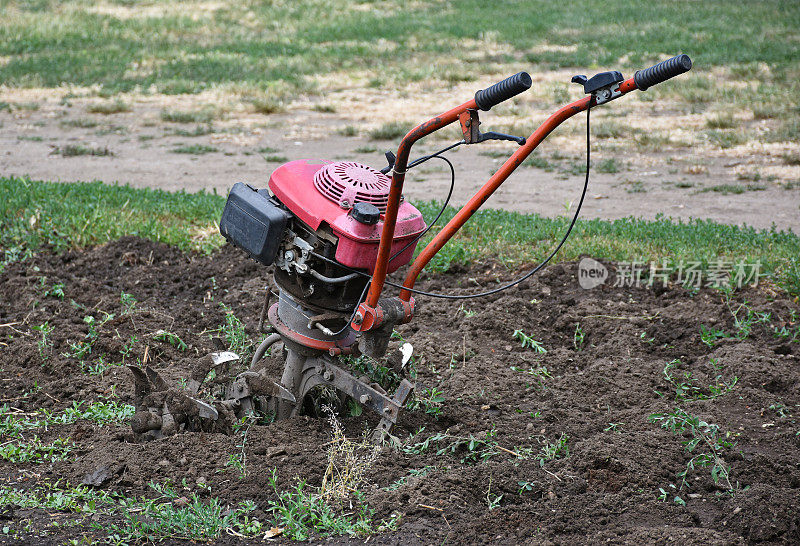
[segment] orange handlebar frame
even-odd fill
[[[514,152],[509,158],[475,195],[457,213],[422,251],[413,262],[404,282],[399,298],[407,303],[411,297],[411,291],[419,274],[434,256],[487,200],[494,192],[552,131],[567,119],[595,105],[593,96],[588,96],[563,107],[554,113],[533,132],[524,145]],[[429,120],[409,131],[400,144],[392,174],[392,180],[375,269],[366,300],[361,307],[376,308],[385,282],[389,258],[410,150],[417,140],[458,120],[458,115],[468,110],[477,108],[476,101],[472,100]],[[620,82],[619,90],[622,95],[637,89],[634,78]]]

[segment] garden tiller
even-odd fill
[[[152,368],[132,368],[136,384],[134,432],[145,437],[158,437],[186,430],[227,430],[234,420],[255,412],[278,420],[313,410],[312,389],[322,387],[342,401],[350,398],[379,416],[378,436],[390,430],[415,386],[407,379],[396,381],[390,392],[350,364],[361,354],[372,359],[385,358],[395,326],[413,320],[416,294],[456,299],[496,293],[528,278],[552,258],[565,241],[580,211],[588,182],[588,116],[586,181],[574,218],[560,243],[544,262],[523,277],[488,292],[463,296],[432,294],[413,289],[419,274],[435,255],[524,160],[558,125],[575,115],[618,98],[637,89],[642,91],[689,70],[693,64],[687,55],[678,55],[625,79],[619,71],[602,72],[591,77],[575,76],[571,81],[582,85],[586,96],[557,110],[527,138],[480,131],[478,114],[531,88],[531,76],[523,71],[477,93],[474,98],[413,128],[402,140],[395,155],[387,151],[388,166],[380,170],[351,161],[302,160],[286,163],[273,171],[266,189],[238,183],[230,190],[220,223],[220,232],[229,242],[263,265],[272,266],[275,289],[267,287],[258,331],[268,335],[256,350],[248,370],[234,375],[239,356],[226,350],[210,354],[201,361],[183,389],[172,389]],[[489,140],[514,140],[520,146],[411,262],[418,240],[430,229],[417,209],[401,196],[407,170],[432,158],[446,159],[441,154],[459,145],[480,143]],[[409,162],[410,149],[420,138],[459,121],[464,139],[438,152]],[[263,357],[278,343],[283,361],[282,377],[269,378]],[[386,365],[402,376],[411,351],[406,345],[391,353]],[[387,275],[410,263],[401,285],[387,281]],[[386,284],[399,288],[397,296],[384,296]],[[219,383],[224,376],[231,380],[226,384]]]

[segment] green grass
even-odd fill
[[[220,151],[217,147],[211,146],[198,144],[189,145],[179,146],[171,150],[171,152],[176,153],[198,155],[203,155],[203,154],[219,152]]]
[[[165,7],[163,14],[136,14],[137,8],[127,2],[118,5],[128,16],[121,17],[89,11],[91,4],[76,0],[56,3],[46,2],[4,2],[6,13],[0,25],[0,54],[12,57],[0,70],[0,80],[11,86],[57,86],[63,82],[79,85],[98,85],[115,90],[155,87],[158,91],[171,93],[196,92],[226,82],[243,82],[261,86],[280,80],[301,84],[303,76],[343,69],[372,69],[388,75],[397,66],[410,73],[422,71],[417,59],[424,55],[448,61],[466,39],[476,39],[475,21],[480,21],[480,33],[508,44],[529,62],[547,66],[615,66],[624,55],[630,66],[645,66],[667,53],[690,51],[700,66],[737,64],[743,76],[752,76],[748,62],[782,66],[796,63],[800,50],[796,39],[800,21],[798,4],[778,0],[733,4],[720,0],[699,3],[635,0],[608,4],[582,0],[559,5],[541,1],[513,0],[414,3],[411,8],[396,0],[366,9],[350,9],[351,3],[344,0],[310,0],[281,3],[267,2],[231,3],[213,11],[194,11],[190,17],[191,4],[155,3]],[[447,63],[438,70],[443,81],[457,81],[471,78]],[[374,47],[377,37],[399,47]],[[538,48],[546,44],[570,49]]]
[[[83,183],[55,183],[34,181],[15,177],[0,177],[0,195],[4,196],[0,206],[0,263],[47,246],[59,251],[104,243],[126,235],[134,235],[174,245],[186,250],[212,251],[224,241],[220,235],[205,236],[211,226],[218,224],[224,200],[220,195],[204,193],[171,193],[159,190],[135,189],[128,186],[106,185],[99,182]]]
[[[107,115],[126,112],[129,112],[131,109],[129,105],[121,99],[118,98],[110,101],[91,104],[87,106],[87,112]]]
[[[87,155],[92,156],[114,156],[113,152],[106,147],[89,147],[81,145],[66,145],[62,147],[55,147],[52,153],[61,155],[63,157],[68,157],[83,156]]]
[[[369,137],[374,140],[391,140],[398,139],[406,135],[409,130],[413,127],[412,123],[395,121],[385,123],[369,132]]]
[[[161,121],[176,123],[191,123],[208,124],[212,122],[216,116],[216,113],[211,108],[205,108],[203,109],[186,111],[180,110],[163,110],[160,115]]]
[[[19,259],[43,246],[61,250],[105,243],[125,235],[133,235],[177,246],[182,249],[210,252],[224,241],[215,231],[224,203],[223,196],[201,192],[193,194],[168,192],[99,183],[50,183],[12,177],[0,179],[0,195],[7,197],[0,205],[0,264]],[[699,261],[705,266],[719,260],[761,260],[761,270],[794,294],[800,294],[800,238],[791,232],[725,225],[706,220],[674,221],[664,218],[650,221],[628,218],[612,221],[579,219],[570,238],[554,260],[573,260],[585,255],[619,261],[644,260],[677,262]],[[432,261],[429,269],[441,271],[454,265],[495,258],[511,268],[538,261],[547,255],[566,230],[569,220],[565,217],[551,218],[492,209],[478,212]],[[426,218],[434,218],[440,205],[434,202],[416,203]],[[442,225],[456,213],[455,209],[448,207],[438,225]]]

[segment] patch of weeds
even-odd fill
[[[301,480],[295,485],[293,490],[279,490],[277,483],[277,470],[273,469],[272,473],[267,479],[270,486],[277,497],[277,500],[270,500],[264,509],[273,515],[275,526],[281,529],[284,537],[294,540],[307,540],[313,537],[322,537],[346,535],[353,537],[361,537],[396,529],[398,522],[394,517],[387,521],[373,522],[374,511],[369,508],[363,500],[363,496],[354,494],[355,500],[353,508],[349,508],[340,515],[333,507],[329,505],[317,491]]]
[[[528,384],[528,387],[533,386],[541,390],[545,390],[545,380],[553,377],[549,372],[546,366],[540,365],[541,366],[531,367],[526,370],[519,368],[515,366],[511,366],[510,369],[514,371],[527,373],[535,378],[536,382],[535,384]]]
[[[428,414],[438,418],[442,413],[442,406],[446,400],[445,396],[440,390],[435,387],[415,391],[412,398],[406,404],[406,408],[412,411],[421,410]]]
[[[373,382],[378,384],[388,392],[394,392],[401,382],[403,378],[395,371],[380,361],[371,358],[365,355],[357,357],[348,356],[345,360],[349,368],[357,375],[365,375]]]
[[[316,104],[312,106],[312,110],[317,112],[326,113],[335,113],[337,110],[335,106],[328,104]]]
[[[709,363],[716,374],[713,383],[704,388],[698,385],[691,371],[684,371],[680,377],[674,373],[676,367],[681,364],[680,359],[674,359],[666,364],[662,372],[665,380],[673,387],[676,401],[680,402],[700,400],[713,400],[732,391],[738,382],[738,377],[734,376],[728,379],[724,378],[721,372],[725,368],[714,359],[710,359]]]
[[[332,410],[328,408],[328,421],[332,430],[332,439],[328,442],[327,453],[327,465],[319,491],[319,496],[327,502],[340,502],[348,499],[366,483],[366,475],[376,461],[380,451],[380,446],[368,440],[366,435],[356,442],[347,438],[343,428]]]
[[[617,173],[620,171],[620,167],[617,162],[615,158],[609,158],[599,162],[595,167],[595,171],[603,173]]]
[[[170,150],[173,153],[200,155],[211,153],[219,152],[220,150],[216,147],[207,145],[199,144],[193,144],[189,145],[179,146]]]
[[[235,315],[231,308],[222,303],[220,305],[225,314],[225,323],[217,331],[221,333],[228,346],[228,350],[237,354],[246,361],[246,357],[253,349],[253,344],[249,339],[246,333],[245,324],[239,319]]]
[[[122,357],[122,361],[121,365],[125,365],[127,359],[131,356],[133,352],[138,339],[136,335],[132,335],[130,339],[124,343],[122,348],[119,352]]]
[[[63,120],[59,122],[60,127],[71,128],[95,128],[99,123],[94,119],[86,117],[88,118],[79,118]]]
[[[28,440],[13,441],[0,446],[0,459],[13,463],[34,463],[55,462],[68,459],[74,445],[68,438],[57,438],[48,444],[35,435]]]
[[[153,339],[166,342],[182,352],[186,350],[188,346],[177,334],[169,331],[159,330],[153,334]]]
[[[383,488],[384,491],[396,491],[406,484],[410,478],[417,477],[423,477],[429,474],[431,471],[437,468],[431,464],[420,469],[410,469],[407,475],[400,478],[391,484]]]
[[[776,131],[767,134],[767,140],[774,142],[796,142],[800,141],[800,120],[795,118],[787,121],[782,121],[781,124]]]
[[[346,125],[348,126],[341,127],[336,130],[337,134],[347,137],[353,137],[357,135],[358,131],[356,127],[351,125]]]
[[[795,166],[800,165],[800,153],[794,152],[789,152],[782,154],[782,158],[785,164]]]
[[[609,422],[607,426],[603,429],[605,433],[606,432],[609,432],[622,433],[621,426],[625,425],[625,423],[617,423]]]
[[[701,339],[702,343],[710,347],[712,347],[716,344],[719,339],[726,339],[732,337],[724,331],[713,327],[708,328],[704,325],[701,325],[700,329]]]
[[[47,297],[51,296],[56,298],[62,301],[65,295],[64,290],[64,283],[56,283],[51,287],[43,293],[43,297]]]
[[[87,112],[106,115],[127,112],[131,110],[129,105],[121,99],[118,98],[111,101],[95,103],[93,103],[87,106]]]
[[[431,449],[436,449],[436,456],[451,454],[459,457],[462,464],[475,464],[484,462],[501,453],[495,437],[496,433],[494,428],[481,435],[457,436],[446,433],[437,433],[430,436],[423,441],[406,445],[401,449],[407,454],[419,454],[424,453]],[[422,429],[414,437],[418,436]]]
[[[378,148],[374,146],[370,146],[366,145],[368,146],[362,146],[358,147],[353,150],[353,153],[368,154],[374,153],[378,152]]]
[[[122,309],[122,315],[128,315],[133,313],[138,302],[136,298],[130,293],[120,292],[120,302]]]
[[[687,453],[692,455],[685,468],[677,474],[681,484],[681,488],[691,486],[687,478],[697,467],[709,468],[712,479],[715,484],[724,488],[725,492],[734,497],[741,489],[738,482],[731,482],[731,467],[722,456],[736,446],[735,436],[729,432],[723,432],[718,425],[708,423],[680,408],[675,408],[672,412],[661,414],[652,414],[649,418],[650,422],[658,423],[665,429],[676,435],[689,438],[682,442]],[[695,450],[700,451],[695,456]]]
[[[373,140],[392,140],[404,137],[413,126],[409,122],[394,121],[388,122],[368,132],[369,138]]]
[[[251,99],[250,102],[255,112],[258,113],[267,115],[284,111],[285,106],[282,101],[276,98],[268,96],[259,96]]]
[[[31,329],[38,332],[40,336],[37,342],[37,347],[44,364],[48,360],[53,348],[53,343],[50,335],[55,327],[49,324],[49,320],[43,323],[35,326]]]
[[[99,529],[114,534],[121,542],[134,541],[160,542],[165,539],[209,541],[220,538],[229,528],[242,535],[251,536],[264,532],[263,525],[255,519],[251,520],[249,515],[255,508],[253,501],[244,501],[235,507],[227,507],[217,498],[212,498],[207,502],[203,502],[195,492],[188,497],[180,497],[169,483],[163,485],[150,482],[150,486],[158,495],[156,499],[140,498],[121,498],[117,501],[119,509],[115,512],[122,517],[122,523],[93,524]]]
[[[626,180],[625,183],[627,185],[626,192],[629,193],[646,193],[647,190],[643,182],[639,180],[634,181],[630,180]]]
[[[720,193],[723,195],[737,194],[736,195],[745,193],[747,191],[761,191],[766,189],[766,186],[759,184],[748,184],[743,186],[735,184],[720,184],[698,190],[698,193],[711,192]]]
[[[281,155],[268,155],[264,156],[265,161],[269,163],[284,163],[289,161],[288,157]]]
[[[565,458],[569,456],[569,448],[568,443],[569,437],[564,433],[562,433],[557,439],[552,442],[545,443],[541,448],[538,454],[534,457],[539,463],[542,468],[546,463],[559,458]]]
[[[706,126],[711,129],[731,129],[737,127],[738,123],[735,119],[732,114],[728,113],[723,113],[706,119]]]
[[[604,120],[592,127],[592,135],[597,138],[601,139],[620,138],[630,135],[632,133],[632,129],[628,126],[612,120]]]
[[[747,142],[747,137],[739,132],[734,131],[714,130],[706,131],[706,135],[710,143],[714,144],[719,147],[725,149],[737,146]]]
[[[165,122],[178,123],[188,123],[209,124],[215,119],[216,115],[215,111],[210,108],[203,108],[205,109],[185,111],[166,109],[161,111],[160,115],[160,119]]]
[[[13,104],[13,109],[19,111],[30,111],[28,112],[37,111],[40,109],[40,104],[36,102],[22,102]]]
[[[207,135],[215,133],[213,126],[209,124],[210,125],[197,125],[194,129],[188,130],[180,128],[176,128],[172,130],[169,134],[182,137],[198,137]]]
[[[531,348],[536,352],[540,354],[545,354],[547,351],[541,343],[533,338],[533,337],[526,334],[521,330],[514,330],[513,335],[513,339],[520,340],[522,348]]]
[[[35,135],[29,136],[25,135],[21,135],[17,137],[17,140],[22,141],[39,142],[41,142],[45,139],[41,136]]]
[[[81,145],[71,145],[60,146],[56,146],[51,153],[61,155],[62,157],[89,156],[97,156],[101,157],[108,156],[113,156],[114,154],[108,147],[89,147]]]

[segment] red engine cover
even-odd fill
[[[337,261],[346,266],[373,272],[376,262],[390,180],[385,175],[369,167],[351,162],[336,162],[321,160],[299,160],[284,164],[275,170],[270,177],[269,188],[274,195],[311,229],[316,230],[324,223],[329,225],[339,240],[335,257]],[[403,200],[399,207],[391,255],[398,251],[426,227],[420,211]],[[365,202],[375,204],[381,212],[381,219],[376,225],[365,225],[353,219],[348,213],[354,202]],[[388,264],[388,271],[393,272],[410,261],[416,245],[412,245]]]

